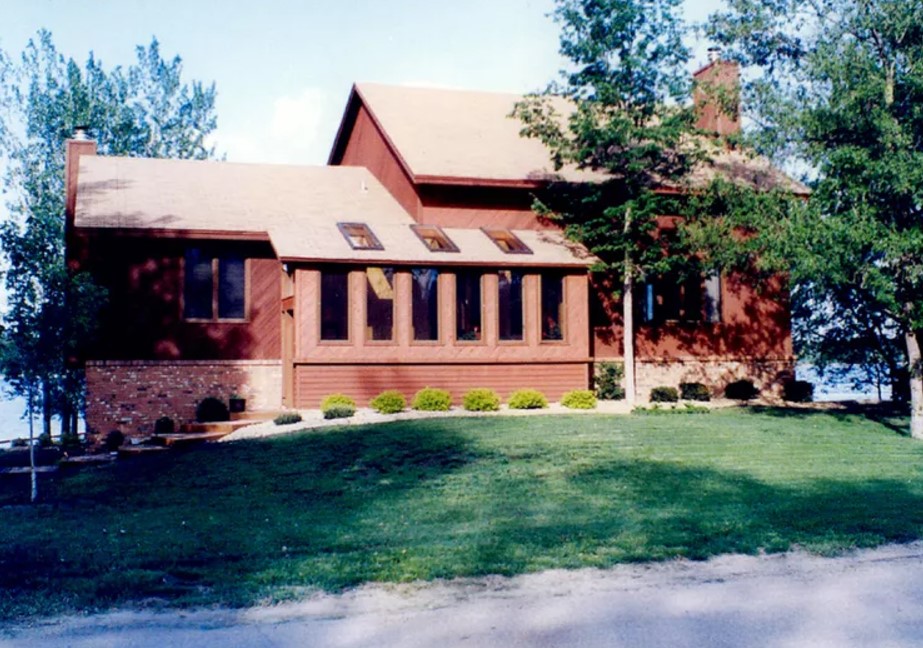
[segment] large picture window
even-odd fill
[[[541,276],[541,307],[542,341],[560,341],[564,339],[564,278],[559,275],[546,274]]]
[[[321,276],[321,292],[320,307],[321,333],[320,337],[322,341],[343,341],[348,340],[349,326],[348,271],[322,271]]]
[[[412,315],[413,339],[419,341],[435,341],[439,339],[439,330],[438,315],[439,311],[438,294],[438,270],[434,268],[415,268],[411,270],[412,286]]]
[[[481,308],[481,272],[463,272],[456,273],[456,318],[457,340],[462,341],[477,341],[482,339]]]
[[[393,339],[394,310],[394,268],[369,267],[366,272],[367,285],[366,292],[366,323],[368,340],[389,341]]]
[[[510,270],[503,270],[498,273],[498,292],[499,340],[504,341],[521,341],[523,337],[523,307],[522,272]]]
[[[708,322],[715,323],[721,321],[721,291],[720,273],[711,273],[705,276],[694,275],[684,278],[668,275],[649,283],[645,284],[642,296],[643,300],[642,310],[643,320],[650,323],[659,323],[671,321],[696,322]]]
[[[246,318],[246,264],[243,256],[233,252],[214,252],[202,247],[190,247],[185,250],[184,264],[183,314],[185,319],[194,320],[242,320]]]

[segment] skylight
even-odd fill
[[[459,248],[455,244],[442,230],[440,227],[432,225],[418,225],[410,225],[412,230],[430,251],[437,252],[459,252]]]
[[[534,252],[524,243],[510,230],[503,228],[489,228],[483,227],[482,230],[500,250],[507,254],[531,254]]]
[[[383,250],[384,247],[371,230],[369,226],[365,223],[345,222],[338,222],[337,226],[341,233],[350,245],[353,250]]]

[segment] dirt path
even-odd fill
[[[0,646],[200,648],[239,646],[270,647],[448,647],[453,646],[542,647],[697,646],[846,647],[923,646],[923,542],[859,552],[830,560],[800,553],[763,557],[727,556],[700,563],[679,561],[662,564],[624,566],[609,570],[552,571],[512,578],[491,578],[399,586],[369,586],[338,596],[318,596],[300,603],[243,610],[213,610],[182,612],[120,612],[83,618],[66,618],[0,635]]]

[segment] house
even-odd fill
[[[191,420],[196,403],[207,396],[243,395],[250,409],[311,408],[329,393],[344,392],[363,404],[385,389],[398,389],[409,396],[424,386],[445,387],[458,399],[467,388],[492,387],[504,397],[521,386],[540,389],[553,401],[568,390],[589,387],[596,362],[621,358],[619,318],[589,279],[590,255],[532,212],[532,195],[551,180],[592,181],[591,173],[575,169],[554,170],[541,143],[519,137],[519,123],[507,117],[519,96],[362,84],[353,87],[327,167],[308,167],[95,156],[95,142],[76,138],[67,142],[68,259],[71,267],[89,270],[110,293],[98,343],[86,356],[88,427],[102,433],[117,428],[130,435],[147,435],[159,416]],[[718,387],[736,377],[749,377],[768,388],[792,372],[792,351],[784,284],[757,294],[744,277],[715,276],[687,286],[646,285],[644,311],[649,317],[638,333],[639,394],[656,385],[698,379]],[[720,173],[767,185],[791,182],[763,161],[720,149],[705,174]],[[725,73],[719,61],[704,68],[703,74]]]

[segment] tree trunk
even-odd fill
[[[637,397],[636,390],[634,334],[633,296],[634,270],[629,250],[626,247],[625,258],[624,278],[622,299],[623,305],[623,353],[624,363],[625,397],[626,402],[631,408],[635,405]],[[624,233],[627,239],[630,230],[631,220],[631,210],[628,209],[625,216]]]
[[[28,390],[28,403],[29,429],[30,467],[30,476],[31,486],[30,501],[34,503],[38,497],[37,475],[35,468],[35,450],[34,427],[34,390],[31,383]]]
[[[921,346],[920,341],[923,336],[923,331],[912,331],[907,333],[905,337],[907,346],[910,389],[911,413],[910,431],[913,438],[923,440],[923,360],[921,360]]]

